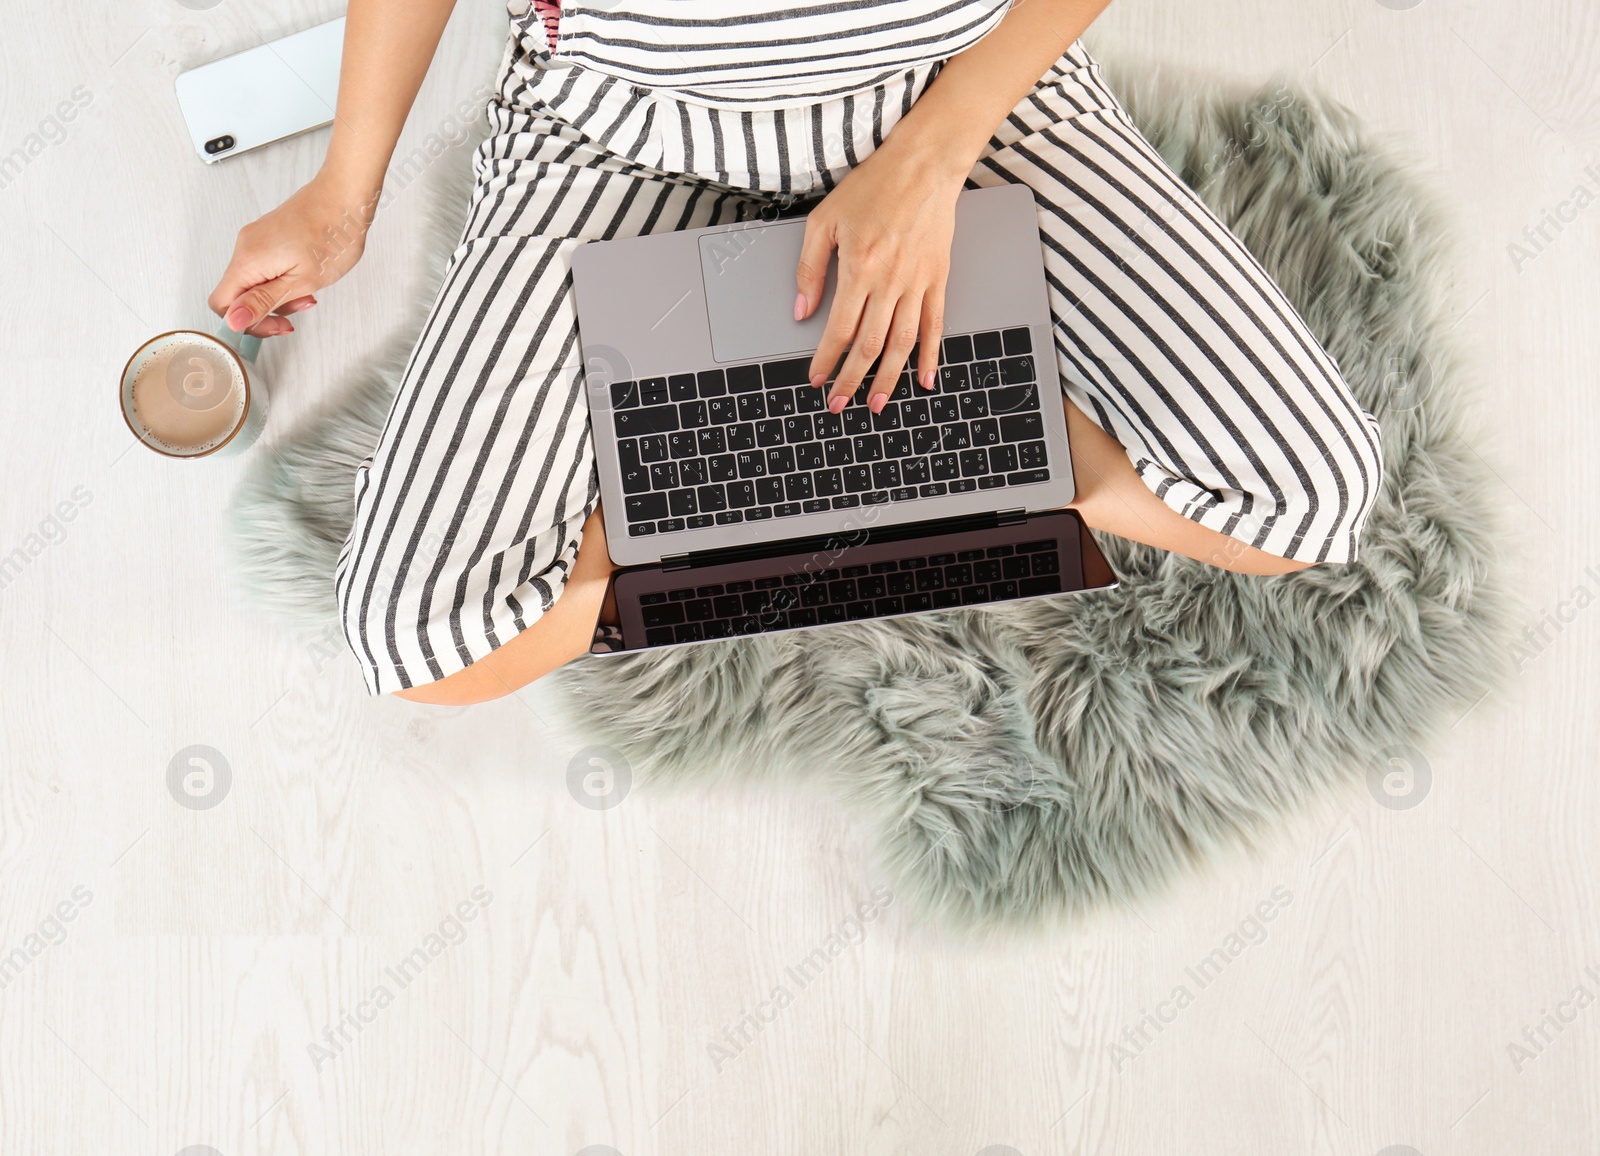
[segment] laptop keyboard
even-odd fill
[[[716,639],[1059,593],[1062,589],[1060,552],[1055,538],[821,570],[646,593],[640,597],[647,647]]]
[[[944,337],[936,389],[916,389],[910,370],[903,373],[881,414],[869,411],[864,387],[838,416],[826,411],[826,390],[808,385],[809,356],[611,384],[627,531],[635,537],[1042,482],[1050,476],[1030,333],[1026,327]]]

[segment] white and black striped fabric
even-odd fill
[[[356,470],[354,525],[339,562],[336,585],[347,637],[375,694],[426,683],[459,671],[525,629],[559,598],[598,492],[567,263],[580,242],[757,218],[796,195],[822,195],[876,147],[939,69],[921,65],[865,91],[778,109],[714,109],[553,56],[533,14],[517,22],[490,112],[494,133],[477,151],[477,183],[467,225],[373,455]],[[1382,472],[1378,430],[1285,297],[1241,244],[1169,170],[1116,103],[1087,53],[1076,44],[999,127],[967,182],[973,187],[1019,181],[1035,191],[1060,367],[1068,398],[1124,445],[1139,475],[1166,504],[1192,520],[1272,553],[1316,563],[1352,560]]]
[[[766,4],[744,0],[575,0],[562,3],[555,57],[691,102],[727,108],[766,108],[807,103],[862,92],[953,56],[976,42],[1001,20],[1012,0],[824,0],[820,3]]]

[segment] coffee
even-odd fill
[[[137,437],[152,449],[174,456],[195,457],[212,453],[238,436],[252,408],[252,390],[243,364],[223,342],[196,332],[181,332],[163,335],[147,343],[130,359],[123,381],[123,409],[129,425]]]

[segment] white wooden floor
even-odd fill
[[[1594,712],[1600,585],[1600,330],[1600,151],[1600,9],[1581,0],[1495,5],[1475,0],[1119,1],[1100,27],[1099,49],[1244,78],[1312,76],[1419,157],[1460,226],[1459,335],[1482,369],[1488,448],[1518,522],[1513,543],[1531,625],[1556,615],[1506,697],[1481,703],[1429,754],[1432,788],[1415,808],[1391,811],[1363,793],[1155,904],[1043,942],[978,947],[944,941],[905,923],[891,896],[875,898],[858,831],[824,799],[725,791],[586,809],[568,792],[567,765],[579,748],[541,690],[465,713],[367,699],[352,668],[263,625],[229,586],[222,515],[239,464],[173,465],[130,447],[112,398],[122,360],[149,333],[195,321],[240,223],[273,205],[315,171],[321,133],[208,168],[192,156],[171,93],[180,69],[335,15],[334,0],[40,4],[5,0],[0,152],[25,151],[1,190],[0,556],[29,543],[40,551],[0,592],[0,1153],[690,1154],[1411,1153],[1594,1152],[1600,1145],[1600,750]],[[279,430],[385,340],[404,314],[426,176],[382,217],[363,265],[267,357]],[[498,62],[496,0],[464,0],[407,136],[452,128],[455,106]],[[169,761],[194,743],[220,751],[232,777],[203,810],[179,805],[167,787]],[[881,905],[861,936],[804,989],[785,970],[837,932],[862,901]],[[1507,250],[1582,185],[1590,192],[1530,260]],[[1203,988],[1186,971],[1240,930],[1254,942]],[[723,1033],[759,1007],[770,1017],[736,1046]],[[1247,920],[1264,899],[1275,913],[1262,939]],[[70,123],[40,125],[63,100],[81,105]],[[782,1010],[762,1004],[781,983],[796,993]]]

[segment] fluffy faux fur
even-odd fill
[[[1410,184],[1342,109],[1277,85],[1241,99],[1195,89],[1158,91],[1126,80],[1119,86],[1143,131],[1282,283],[1383,428],[1387,472],[1359,561],[1272,579],[1240,577],[1117,539],[1101,539],[1122,583],[1117,591],[695,646],[637,657],[583,660],[557,675],[578,726],[624,753],[641,779],[692,783],[720,774],[808,776],[849,801],[873,832],[881,870],[900,897],[928,917],[969,926],[1034,926],[1156,889],[1183,868],[1259,835],[1311,800],[1360,779],[1385,747],[1424,742],[1486,692],[1504,666],[1506,601],[1495,570],[1495,518],[1483,466],[1463,429],[1464,390],[1447,341],[1444,256],[1435,219]],[[330,571],[350,519],[350,472],[375,439],[405,353],[399,345],[389,363],[362,372],[334,408],[261,455],[237,502],[242,571],[264,603],[309,629],[325,628],[332,614]],[[457,239],[460,201],[437,228],[430,249],[436,271]]]

